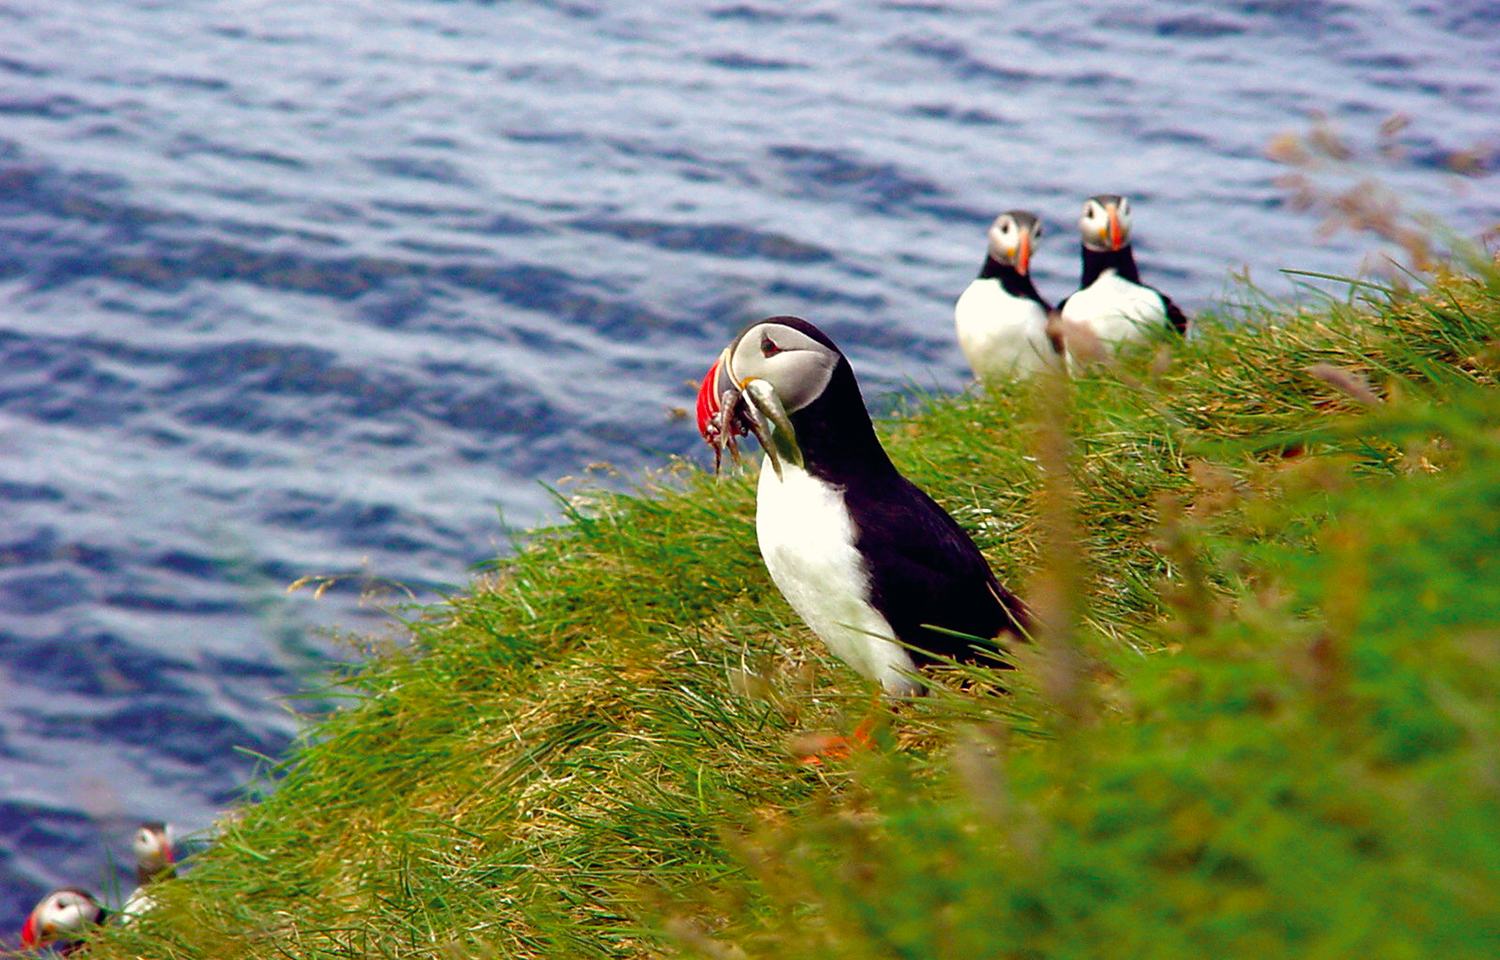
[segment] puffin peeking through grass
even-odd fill
[[[106,917],[106,911],[92,894],[80,888],[68,887],[52,891],[42,898],[33,909],[24,924],[21,934],[21,948],[29,951],[52,945],[59,954],[66,956],[81,947],[83,939],[89,931],[103,923]]]
[[[34,950],[51,945],[63,956],[80,949],[89,930],[103,924],[107,919],[117,917],[119,923],[128,923],[156,905],[149,888],[157,882],[175,876],[176,867],[169,826],[159,821],[150,821],[140,824],[131,843],[136,857],[137,885],[117,915],[106,910],[94,895],[79,887],[65,887],[50,892],[39,901],[26,920],[21,933],[22,950]]]
[[[933,499],[899,473],[880,444],[848,360],[825,334],[804,319],[781,315],[752,324],[723,351],[702,382],[697,401],[698,428],[719,458],[726,447],[736,454],[735,437],[753,432],[764,451],[757,496],[756,527],[761,554],[773,581],[799,615],[836,656],[895,698],[925,693],[916,670],[938,657],[973,661],[979,647],[1003,635],[1023,637],[1027,616],[1021,601],[999,584],[971,537]]]
[[[127,922],[155,907],[156,901],[150,889],[157,882],[175,876],[176,869],[170,831],[166,824],[158,821],[147,821],[138,828],[133,838],[132,845],[137,861],[136,875],[137,885],[120,910],[120,922]]]

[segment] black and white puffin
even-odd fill
[[[988,231],[987,255],[978,275],[961,294],[954,308],[958,341],[976,377],[983,381],[1026,377],[1045,369],[1055,369],[1061,360],[1062,344],[1055,331],[1049,328],[1050,306],[1038,293],[1029,274],[1030,257],[1043,229],[1035,214],[1014,209],[999,215]]]
[[[28,951],[51,945],[62,955],[68,955],[82,946],[83,939],[89,931],[104,922],[107,912],[95,897],[87,891],[76,887],[65,887],[50,892],[40,900],[30,913],[21,931],[21,948]]]
[[[137,885],[120,910],[120,922],[127,922],[156,907],[156,901],[150,889],[156,882],[175,876],[176,867],[169,826],[159,821],[149,821],[141,824],[133,838],[132,845],[138,865],[136,871]]]
[[[971,537],[933,499],[899,473],[880,445],[849,361],[823,332],[804,319],[779,315],[751,325],[724,350],[702,382],[697,401],[698,427],[718,455],[727,446],[733,451],[736,436],[753,431],[764,450],[757,497],[756,526],[761,554],[772,579],[796,612],[839,658],[893,697],[919,696],[926,688],[915,672],[935,656],[974,660],[974,646],[944,629],[988,641],[1006,634],[1022,636],[1027,613],[1019,600],[999,584]]]
[[[1058,305],[1064,331],[1084,327],[1098,343],[1110,348],[1124,342],[1144,340],[1155,330],[1168,328],[1185,335],[1188,318],[1165,294],[1141,282],[1130,242],[1131,221],[1129,199],[1118,195],[1102,194],[1086,199],[1080,220],[1082,267],[1080,289]]]

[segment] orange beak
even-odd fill
[[[23,949],[33,949],[39,945],[39,940],[35,914],[34,911],[27,919],[21,931],[21,945]]]
[[[1110,250],[1120,250],[1122,238],[1118,212],[1117,208],[1111,206],[1107,209],[1108,217],[1108,223],[1107,238]]]
[[[1029,261],[1031,253],[1031,235],[1028,230],[1021,233],[1019,245],[1017,250],[1015,266],[1018,272],[1024,276],[1029,272]]]

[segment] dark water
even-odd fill
[[[9,936],[41,890],[67,881],[100,887],[142,817],[204,828],[257,766],[249,751],[276,754],[296,731],[290,695],[336,650],[321,629],[388,630],[362,589],[399,582],[420,599],[467,582],[472,566],[505,551],[511,532],[556,515],[546,484],[605,461],[629,473],[701,447],[690,425],[671,417],[727,338],[746,321],[784,311],[814,318],[846,346],[870,391],[962,388],[966,379],[951,331],[951,303],[979,266],[987,221],[1011,205],[1037,209],[1051,228],[1035,263],[1044,293],[1066,295],[1077,272],[1073,225],[1082,196],[1108,190],[1133,196],[1142,269],[1191,311],[1220,299],[1238,269],[1277,294],[1291,290],[1278,267],[1352,274],[1375,245],[1364,237],[1318,235],[1315,220],[1286,207],[1266,142],[1322,112],[1362,144],[1392,112],[1413,117],[1382,177],[1414,204],[1472,236],[1500,217],[1492,179],[1461,181],[1444,171],[1451,152],[1478,144],[1492,163],[1500,113],[1500,15],[1488,0],[1416,4],[1331,2],[1151,3],[563,2],[205,3],[0,1],[0,936]],[[286,585],[318,573],[351,575],[319,600]]]

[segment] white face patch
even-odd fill
[[[77,937],[94,922],[98,914],[98,906],[83,895],[73,890],[60,890],[49,895],[37,909],[37,928],[51,938],[72,939]]]
[[[1097,197],[1086,200],[1079,222],[1079,227],[1084,245],[1096,250],[1119,249],[1109,241],[1110,222],[1108,202],[1113,202],[1119,231],[1119,247],[1129,243],[1131,224],[1129,198]]]
[[[818,398],[826,387],[839,360],[838,354],[801,331],[780,323],[764,322],[747,330],[732,348],[727,373],[734,385],[740,387],[752,379],[763,379],[771,385],[787,414],[795,413]]]
[[[138,863],[154,871],[158,870],[169,863],[170,837],[169,829],[164,827],[159,831],[149,826],[141,826],[134,835],[132,846]]]
[[[1023,242],[1028,236],[1033,245],[1043,234],[1043,228],[1034,215],[1024,211],[1009,211],[998,216],[989,229],[987,236],[987,254],[998,262],[1015,266],[1023,272],[1028,272],[1029,264],[1018,263]]]
[[[990,256],[1003,263],[1013,263],[1020,241],[1020,232],[1013,217],[1007,214],[999,217],[991,227],[988,236],[988,251]]]

